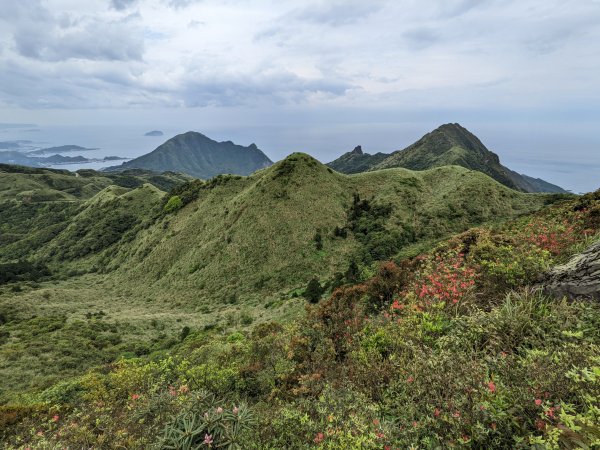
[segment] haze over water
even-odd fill
[[[161,126],[155,123],[148,125],[41,125],[4,128],[0,127],[0,141],[23,140],[32,141],[31,147],[41,148],[71,144],[99,150],[65,153],[66,156],[82,155],[89,158],[101,158],[107,156],[116,156],[132,158],[148,153],[173,136],[188,131],[198,131],[217,141],[231,140],[238,144],[247,145],[254,143],[274,161],[281,159],[295,151],[303,151],[326,163],[360,144],[367,153],[384,152],[388,153],[406,147],[442,123],[433,121],[394,123],[336,123],[306,124],[296,127],[275,124],[264,126],[254,124],[221,126],[217,123],[206,123],[202,126],[194,126],[190,117],[189,123],[176,126]],[[472,126],[463,120],[461,124],[478,136],[489,149],[499,154],[502,163],[515,171],[543,179],[575,192],[587,192],[600,188],[600,182],[597,175],[600,171],[600,152],[596,153],[593,149],[600,149],[600,139],[573,139],[569,131],[558,128],[551,134],[528,124],[494,125],[488,123]],[[83,168],[97,169],[118,164],[122,161],[109,161],[84,164],[57,165],[53,167],[72,170]],[[155,129],[163,131],[164,136],[145,136],[145,133]],[[564,151],[556,151],[562,146]],[[590,159],[590,155],[598,156]]]

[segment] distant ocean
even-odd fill
[[[21,144],[24,149],[32,150],[65,145],[76,145],[87,148],[93,148],[98,150],[61,153],[65,156],[75,156],[80,155],[91,159],[109,156],[117,156],[127,158],[134,158],[150,152],[169,138],[184,130],[163,130],[164,136],[145,136],[145,133],[153,130],[129,126],[52,126],[50,127],[22,127],[0,128],[0,142],[7,141],[29,141]],[[108,166],[120,164],[124,161],[110,161],[79,164],[66,164],[56,165],[51,167],[72,170],[83,168],[99,169]]]
[[[216,140],[230,140],[241,145],[248,145],[254,141],[274,162],[295,151],[305,151],[325,164],[362,143],[363,150],[369,153],[390,152],[405,147],[418,139],[423,130],[433,129],[432,125],[417,125],[404,129],[394,124],[350,126],[346,125],[311,125],[300,127],[269,125],[243,127],[238,124],[219,126],[205,124],[199,129],[190,126],[154,128],[163,132],[164,136],[145,136],[146,132],[153,131],[153,127],[128,125],[27,126],[13,127],[0,123],[0,141],[27,140],[31,149],[65,145],[76,145],[97,150],[62,154],[66,156],[81,155],[90,158],[100,158],[110,156],[134,158],[150,152],[175,135],[192,130],[199,131]],[[540,178],[575,192],[587,192],[600,188],[600,155],[596,149],[596,142],[571,142],[570,135],[550,136],[525,130],[515,130],[509,133],[502,129],[492,129],[481,133],[480,138],[489,149],[499,154],[502,164],[517,172]],[[52,167],[73,170],[85,168],[98,169],[109,166],[119,165],[124,161],[109,161],[80,164],[57,165]]]

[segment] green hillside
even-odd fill
[[[562,193],[567,192],[556,185],[512,171],[501,164],[498,155],[488,150],[482,142],[472,133],[457,123],[442,125],[405,149],[396,151],[390,154],[378,153],[374,155],[365,154],[360,150],[347,153],[327,165],[343,173],[352,173],[398,167],[414,170],[424,170],[449,165],[456,165],[484,173],[508,187],[525,192],[545,192]]]
[[[297,298],[284,301],[299,306],[293,316],[255,320],[245,314],[263,315],[263,304],[247,309],[227,323],[214,323],[218,309],[204,314],[214,321],[204,324],[185,302],[175,301],[185,290],[176,288],[168,305],[147,295],[138,300],[135,289],[121,281],[118,289],[109,290],[108,281],[98,286],[98,275],[75,278],[56,285],[26,286],[24,292],[2,300],[0,346],[0,435],[7,448],[182,448],[188,446],[260,449],[291,448],[361,449],[402,448],[596,448],[599,443],[598,409],[599,391],[600,308],[597,301],[551,298],[531,288],[548,268],[567,260],[600,238],[600,192],[566,199],[532,214],[469,230],[441,242],[416,257],[378,264],[372,273],[358,276],[312,306]],[[185,220],[187,208],[195,208],[208,191],[226,190],[242,178],[220,178],[209,183],[195,183],[173,190],[181,200],[180,219]],[[256,175],[254,181],[272,182],[278,174],[295,174],[317,180],[322,167],[305,155],[292,155],[285,164]],[[366,193],[392,173],[405,182],[412,172],[393,169],[354,177],[332,176],[353,186],[370,181]],[[386,210],[353,197],[347,221],[361,223]],[[457,169],[449,167],[420,173],[435,180]],[[106,297],[95,301],[89,299],[101,288]],[[461,183],[449,182],[442,189],[456,189]],[[514,193],[523,198],[539,197]]]
[[[139,237],[118,249],[107,268],[120,267],[119,274],[141,282],[146,289],[169,288],[192,293],[198,302],[247,296],[259,299],[265,295],[302,287],[315,275],[325,279],[346,270],[350,259],[366,264],[374,260],[387,258],[418,242],[430,241],[487,221],[512,217],[538,209],[548,200],[542,196],[529,196],[509,190],[480,173],[457,167],[446,167],[420,172],[397,169],[347,176],[333,172],[306,154],[295,154],[269,168],[249,177],[224,177],[198,188],[190,202],[181,209],[161,219],[157,225],[141,231]],[[359,224],[348,223],[355,195],[374,208],[358,218]],[[336,229],[347,229],[345,238],[336,235]],[[316,244],[317,234],[321,236],[321,249]],[[189,191],[194,192],[193,182]]]
[[[116,166],[105,169],[107,171],[120,171],[134,168],[151,170],[157,172],[171,171],[186,173],[194,177],[206,179],[221,174],[229,174],[248,175],[262,168],[270,166],[272,162],[255,144],[245,147],[235,144],[230,141],[222,142],[215,141],[197,132],[189,132],[173,137],[149,153]]]
[[[14,199],[0,203],[0,216],[10,238],[0,249],[0,264],[15,274],[0,289],[0,312],[5,318],[9,339],[0,349],[0,359],[6,358],[0,372],[5,382],[0,397],[25,389],[36,389],[58,379],[125,354],[138,356],[170,347],[184,327],[230,329],[252,326],[275,318],[294,318],[303,310],[305,289],[312,278],[318,279],[322,290],[330,291],[337,285],[371,275],[376,262],[400,254],[413,254],[446,236],[489,221],[500,221],[537,210],[555,199],[549,196],[518,193],[480,173],[452,165],[414,173],[405,169],[391,169],[348,176],[337,173],[305,154],[295,154],[248,177],[220,176],[208,181],[194,180],[178,185],[168,194],[147,183],[135,188],[110,185],[84,200],[69,194],[68,200],[30,203]],[[96,190],[108,180],[47,173],[46,187],[66,179],[72,183],[94,183]],[[32,174],[22,174],[10,181],[31,188],[26,182]],[[24,232],[23,223],[31,224],[31,232]],[[77,343],[77,350],[70,350],[72,341]]]
[[[372,155],[367,153],[364,153],[361,146],[357,146],[350,152],[344,154],[334,161],[327,164],[331,168],[341,173],[350,174],[358,173],[367,171],[389,157],[389,154],[382,153],[380,152]]]

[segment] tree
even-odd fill
[[[360,275],[360,270],[356,262],[357,261],[352,260],[345,274],[345,276],[346,280],[350,283],[354,283],[358,282]]]
[[[323,246],[322,237],[320,230],[317,230],[317,231],[314,238],[315,244],[317,250],[322,250]]]
[[[305,288],[304,297],[311,303],[318,303],[323,293],[323,289],[318,279],[314,278],[309,281],[306,290]]]

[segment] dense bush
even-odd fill
[[[49,268],[44,264],[38,262],[34,263],[27,261],[20,261],[12,263],[0,263],[0,285],[7,283],[21,281],[36,281],[51,275]]]

